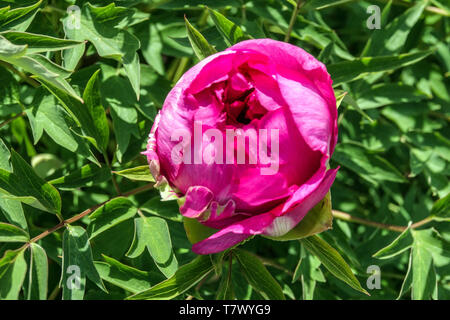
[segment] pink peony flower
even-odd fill
[[[170,187],[170,194],[174,197],[183,199],[180,211],[183,216],[196,219],[204,225],[218,230],[214,235],[193,245],[193,251],[199,254],[207,254],[219,252],[235,245],[251,236],[260,234],[277,237],[285,234],[297,225],[314,206],[325,197],[335,178],[338,169],[327,169],[327,165],[337,141],[337,110],[331,79],[324,65],[302,49],[290,44],[268,39],[258,39],[240,42],[224,51],[209,56],[187,71],[170,92],[152,128],[146,153],[152,174],[160,187]]]

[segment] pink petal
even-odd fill
[[[190,218],[197,218],[201,216],[208,208],[210,204],[214,197],[213,193],[207,188],[200,186],[194,186],[189,188],[185,196],[185,200],[184,204],[180,207],[180,211],[183,216]]]

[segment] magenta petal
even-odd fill
[[[264,214],[257,215],[233,224],[219,231],[208,238],[193,245],[192,250],[198,254],[210,254],[220,252],[233,246],[253,235],[261,234],[274,220],[275,216],[269,212]]]
[[[186,194],[184,204],[180,207],[180,211],[183,216],[190,218],[196,218],[202,215],[207,209],[214,197],[211,191],[207,188],[200,186],[195,186],[189,188]]]
[[[254,51],[269,57],[274,62],[281,62],[276,67],[278,76],[282,75],[293,80],[299,84],[311,83],[313,87],[310,87],[311,91],[317,93],[323,101],[318,107],[323,110],[322,107],[324,103],[328,109],[323,116],[330,114],[329,121],[322,121],[328,125],[327,131],[330,136],[329,154],[332,154],[337,141],[337,114],[336,101],[332,85],[332,80],[326,69],[325,65],[304,50],[296,46],[287,43],[269,39],[254,39],[240,42],[227,49],[231,51],[248,50]],[[304,94],[300,94],[296,87],[286,86],[284,91],[281,84],[280,86],[283,96],[287,93],[291,93],[289,99],[292,101],[287,101],[291,108],[300,109],[298,103],[302,101]],[[319,140],[314,138],[317,133],[308,129],[308,133],[303,133],[305,139],[316,150],[324,146]],[[302,76],[302,79],[295,78],[295,74]],[[316,107],[316,104],[310,104],[308,108]],[[323,139],[322,131],[317,134]],[[310,133],[314,134],[310,140]]]

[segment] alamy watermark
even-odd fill
[[[171,137],[171,141],[178,142],[171,150],[171,159],[176,164],[240,164],[261,165],[260,170],[261,175],[272,175],[277,173],[279,168],[279,129],[244,130],[240,128],[232,129],[227,128],[224,132],[215,128],[210,128],[203,132],[203,125],[201,121],[194,121],[193,137],[190,130],[184,129],[177,129],[172,132]]]
[[[79,266],[75,265],[69,265],[67,268],[66,273],[71,275],[67,277],[66,284],[67,288],[71,290],[79,290],[81,285],[81,271]]]
[[[72,5],[67,8],[67,10],[68,16],[64,24],[65,28],[71,30],[75,30],[73,29],[79,30],[81,27],[81,12],[80,8],[76,5]]]
[[[370,265],[369,267],[368,265],[366,272],[370,275],[367,280],[366,282],[367,288],[371,290],[376,289],[381,289],[381,271],[379,266],[377,265]]]
[[[367,18],[366,24],[367,28],[371,30],[376,29],[380,29],[381,27],[381,10],[379,6],[377,5],[371,5],[367,7],[367,11],[366,12],[371,15]]]

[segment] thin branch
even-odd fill
[[[372,221],[357,217],[351,216],[350,214],[336,210],[332,210],[333,217],[342,220],[361,224],[369,226],[376,228],[383,229],[396,232],[402,232],[406,230],[408,226],[403,226],[393,225],[382,223]],[[414,229],[424,225],[432,221],[429,217],[422,220],[411,225],[411,228]]]
[[[25,112],[21,112],[23,113],[20,113],[16,115],[11,118],[4,121],[5,122],[0,123],[0,128],[1,128],[7,125],[16,119],[21,117],[27,114]]]
[[[292,31],[295,23],[297,19],[297,17],[300,7],[301,0],[297,0],[297,2],[291,17],[287,32],[284,39],[284,42],[289,42]]]
[[[62,221],[53,227],[45,231],[33,238],[22,247],[28,247],[32,243],[36,242],[67,225],[75,222],[90,214],[103,205],[118,197],[115,197],[94,206],[82,212],[81,213],[70,218]],[[132,195],[136,195],[137,194],[153,188],[153,184],[149,184],[135,189],[123,194],[122,196],[128,197]]]

